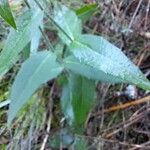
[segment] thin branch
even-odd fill
[[[47,36],[41,27],[40,25],[39,28],[39,29],[44,39],[46,44],[48,47],[49,48],[53,51],[51,52],[54,52],[54,49]],[[25,3],[30,10],[31,8],[31,7],[29,3],[28,4],[27,0],[24,0]]]
[[[46,133],[50,133],[45,135],[45,136],[42,144],[40,150],[45,150],[46,145],[50,134],[51,124],[52,119],[53,115],[52,115],[53,101],[52,96],[54,89],[55,85],[55,81],[52,86],[50,92],[49,99],[48,108],[49,106],[48,111],[49,117],[48,118],[46,131],[48,132]]]
[[[8,100],[0,102],[0,108],[4,107],[5,106],[10,104],[10,100]]]
[[[129,24],[128,28],[130,29],[132,25],[136,15],[143,0],[140,0],[133,15]]]
[[[47,36],[41,27],[39,27],[39,29],[44,39],[46,44],[47,44],[48,48],[50,48],[52,51],[53,53],[55,51],[54,48],[49,40]]]
[[[145,21],[144,26],[144,30],[146,30],[147,26],[146,28],[148,19],[148,15],[150,8],[150,0],[148,0],[148,2],[146,10]]]
[[[108,113],[114,111],[116,111],[127,108],[131,106],[134,106],[142,103],[149,102],[150,100],[150,96],[146,96],[146,97],[139,99],[138,99],[134,101],[130,101],[126,103],[113,106],[108,108],[109,109],[104,109],[104,110],[93,115],[94,116],[98,116],[102,114],[103,113]]]
[[[34,0],[35,2],[38,6],[44,13],[49,20],[60,30],[63,32],[70,41],[73,41],[71,37],[63,30],[65,29],[62,29],[52,17],[46,12],[39,2],[40,1]]]

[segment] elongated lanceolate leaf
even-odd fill
[[[107,41],[100,37],[96,44],[96,42],[94,42],[94,38],[90,37],[89,37],[88,41],[83,35],[83,40],[82,38],[81,43],[77,42],[73,43],[71,47],[73,55],[66,58],[65,63],[68,68],[75,72],[85,76],[89,78],[106,82],[115,83],[121,83],[121,82],[134,84],[144,89],[150,89],[150,85],[149,81],[148,81],[137,67],[131,62],[128,59],[119,49],[111,44]]]
[[[12,14],[8,1],[9,0],[0,0],[0,16],[11,26],[15,29],[17,28],[16,25],[15,21]]]
[[[76,13],[79,18],[84,22],[86,22],[89,18],[90,20],[90,18],[94,13],[97,9],[98,5],[97,7],[97,4],[93,3],[95,4],[89,4],[82,7],[76,10]]]
[[[77,37],[81,34],[81,30],[82,30],[81,26],[81,22],[76,15],[75,12],[71,11],[71,10],[64,6],[58,6],[56,7],[55,8],[54,15],[54,19],[57,24],[60,28],[64,30],[64,31],[68,36],[68,37],[60,30],[59,31],[59,36],[63,41],[65,43],[68,45]],[[70,39],[68,38],[69,37],[70,37]]]
[[[29,10],[22,15],[20,17],[17,21],[17,25],[18,25],[17,31],[12,29],[11,30],[6,41],[3,49],[1,53],[0,54],[0,77],[6,73],[18,59],[18,56],[19,54],[23,49],[31,40],[34,36],[34,35],[38,29],[39,24],[40,26],[41,21],[43,18],[43,13],[39,10],[35,11]]]
[[[31,40],[31,42],[30,53],[33,54],[37,52],[39,44],[40,43],[41,33],[39,29],[38,28],[36,32],[35,33],[35,34]]]
[[[110,59],[114,62],[116,62],[121,65],[123,65],[121,66],[129,69],[127,70],[131,70],[129,71],[136,75],[140,75],[143,76],[142,72],[138,69],[138,67],[133,64],[125,55],[119,48],[112,44],[108,41],[102,37],[94,35],[88,34],[82,34],[84,35],[80,36],[80,42],[87,46],[93,50],[106,57]]]
[[[112,44],[108,41],[102,37],[94,35],[89,35],[85,34],[79,37],[81,37],[81,42],[83,43],[95,51],[96,51],[101,54],[107,57],[113,61],[114,62],[116,62],[122,66],[122,67],[127,69],[127,71],[128,69],[131,75],[132,73],[132,78],[131,76],[127,77],[129,78],[128,82],[132,83],[142,88],[150,90],[150,83],[146,78],[143,73],[139,70],[139,68],[132,63],[124,54],[119,48]],[[136,80],[138,81],[134,81],[133,77],[134,78],[138,79]]]
[[[34,35],[31,40],[30,47],[30,54],[36,53],[39,45],[41,36],[41,32],[39,28],[38,28],[34,34]],[[40,11],[40,9],[37,4],[36,4],[34,0],[28,0],[28,3],[35,13],[37,10]],[[41,18],[41,22],[39,24],[40,27],[43,28],[43,21]],[[39,1],[41,2],[43,0]]]
[[[42,52],[37,52],[37,53],[32,55],[28,60],[24,62],[18,74],[15,79],[14,83],[13,84],[11,93],[10,98],[11,101],[8,114],[8,123],[10,124],[12,120],[13,120],[17,113],[28,100],[32,95],[38,88],[41,84],[45,83],[49,80],[53,79],[53,78],[57,77],[58,74],[60,74],[63,68],[56,62],[56,58],[54,54],[49,52],[50,51],[46,51]]]
[[[63,88],[62,96],[61,101],[63,112],[74,132],[79,133],[83,132],[84,130],[84,124],[87,118],[87,116],[91,109],[95,101],[94,100],[95,82],[91,80],[85,78],[78,75],[72,74],[70,74],[68,84],[66,84]]]

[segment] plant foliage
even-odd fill
[[[19,58],[19,55],[20,53],[23,49],[34,37],[36,32],[37,32],[39,25],[40,25],[43,18],[43,13],[39,10],[36,11],[28,10],[17,19],[17,23],[18,27],[17,30],[11,29],[2,51],[0,54],[0,77],[6,73]]]
[[[84,16],[88,12],[90,8],[95,6],[86,7],[76,13],[68,8],[67,7],[58,5],[54,7],[54,11],[52,19],[56,26],[58,31],[58,35],[64,44],[61,46],[67,45],[67,50],[63,52],[61,47],[59,52],[52,52],[46,51],[36,52],[28,57],[22,65],[20,70],[17,75],[13,84],[10,97],[11,102],[9,108],[8,119],[9,125],[12,121],[18,112],[38,88],[44,83],[58,76],[61,76],[62,72],[67,78],[67,82],[63,86],[61,102],[63,112],[65,117],[68,121],[68,123],[73,132],[78,133],[84,133],[84,126],[87,116],[95,102],[94,94],[96,82],[97,81],[112,83],[127,83],[136,85],[146,90],[150,90],[150,83],[142,73],[124,54],[121,50],[102,37],[88,34],[82,34],[82,30],[81,21],[77,15],[81,16],[83,12]],[[11,30],[6,43],[0,55],[0,76],[4,75],[18,59],[20,53],[27,44],[33,39],[34,35],[37,31],[43,17],[43,11],[39,10],[33,12],[31,8],[23,14],[17,21],[19,31]]]
[[[43,51],[45,52],[38,52],[35,54],[34,54],[22,64],[22,66],[18,74],[12,87],[12,91],[10,96],[11,102],[8,114],[8,122],[9,124],[12,120],[16,115],[16,114],[20,109],[27,101],[31,96],[37,89],[42,84],[47,82],[47,81],[57,77],[58,74],[60,74],[63,68],[56,62],[56,56],[48,51]]]
[[[0,16],[11,26],[15,29],[17,29],[15,21],[10,8],[8,0],[1,0],[0,3]]]

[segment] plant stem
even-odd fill
[[[49,48],[53,51],[51,52],[54,52],[54,49],[47,36],[43,30],[42,29],[40,25],[39,28],[39,29],[48,47]],[[25,3],[30,10],[31,8],[31,7],[27,0],[24,0]]]
[[[26,1],[28,0],[24,0],[25,3],[29,9],[31,8],[28,2]]]
[[[47,45],[52,51],[53,53],[55,50],[48,38],[45,33],[41,27],[39,27],[40,32],[41,32],[44,39]]]
[[[49,20],[60,30],[64,33],[69,40],[73,42],[73,41],[69,35],[56,23],[58,22],[55,22],[55,21],[43,8],[40,3],[36,0],[34,0],[35,2],[38,6],[44,13]]]

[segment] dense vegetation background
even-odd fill
[[[41,88],[37,90],[37,91],[19,113],[9,128],[7,125],[7,114],[10,101],[8,100],[13,82],[22,64],[28,57],[30,48],[34,51],[37,47],[42,50],[52,46],[56,49],[56,53],[59,54],[59,50],[63,43],[56,44],[59,40],[56,28],[52,24],[45,15],[44,18],[44,22],[41,29],[42,35],[34,31],[34,25],[40,23],[40,19],[32,26],[34,38],[33,43],[27,44],[14,65],[1,79],[0,75],[0,149],[24,150],[31,149],[51,150],[60,149],[69,149],[82,150],[87,149],[91,150],[95,149],[106,150],[112,149],[117,150],[124,150],[128,149],[133,150],[139,150],[150,149],[150,108],[149,104],[150,98],[148,90],[144,90],[133,85],[127,84],[113,84],[98,82],[95,90],[96,92],[95,97],[96,101],[87,117],[84,126],[84,130],[83,134],[80,134],[80,130],[74,134],[68,128],[68,124],[62,111],[60,102],[62,90],[62,86],[66,80],[61,76],[56,79],[50,80]],[[88,33],[102,36],[121,49],[133,63],[137,65],[143,73],[149,80],[150,77],[150,8],[150,0],[136,0],[132,1],[128,0],[105,0],[101,1],[95,0],[87,0],[83,1],[77,0],[61,0],[57,3],[62,4],[75,11],[78,16],[83,20],[83,33]],[[15,22],[10,22],[10,20],[4,20],[0,17],[0,53],[6,44],[5,42],[10,32],[9,28],[16,28]],[[28,1],[18,0],[10,0],[9,4],[15,20],[30,7]],[[52,0],[47,1],[45,9],[50,15],[53,10],[54,5]],[[22,47],[17,42],[16,47]],[[80,90],[76,92],[80,95]],[[24,40],[22,40],[22,44],[24,44]],[[25,31],[23,35],[27,32]]]

